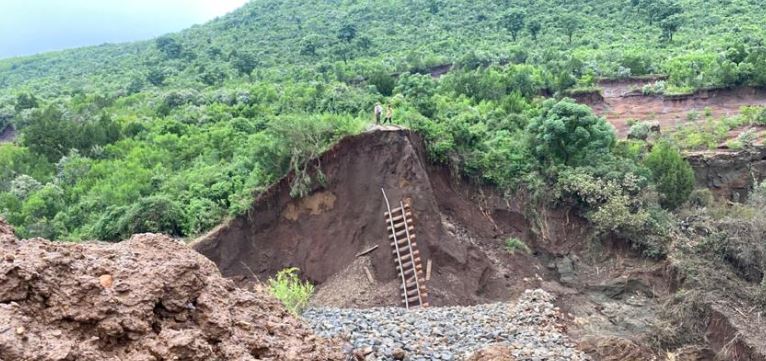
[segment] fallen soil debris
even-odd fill
[[[0,360],[152,361],[161,360],[342,360],[343,356],[337,343],[317,337],[297,319],[290,315],[279,302],[263,291],[250,292],[236,288],[232,282],[222,278],[214,264],[184,245],[164,236],[148,234],[137,235],[128,241],[117,244],[74,244],[54,243],[39,239],[17,240],[7,225],[0,220],[0,321]]]

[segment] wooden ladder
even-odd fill
[[[385,218],[396,269],[401,279],[401,294],[405,308],[416,307],[428,307],[426,282],[423,277],[422,263],[415,239],[412,205],[399,202],[399,208],[392,209],[385,191],[381,188],[388,211],[384,214]]]

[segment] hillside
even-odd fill
[[[424,133],[432,161],[446,164],[468,177],[509,189],[530,185],[524,178],[548,166],[528,141],[535,136],[529,126],[545,114],[541,95],[576,95],[596,90],[597,79],[664,73],[669,77],[645,90],[653,95],[674,94],[712,86],[761,85],[766,52],[761,51],[763,3],[746,1],[708,2],[699,1],[507,2],[436,0],[371,3],[350,1],[252,1],[237,11],[206,24],[145,42],[100,46],[0,61],[0,127],[4,135],[0,149],[0,212],[25,236],[43,236],[54,239],[122,239],[137,231],[159,231],[186,237],[205,232],[225,218],[247,210],[252,193],[261,191],[291,169],[305,173],[308,160],[345,135],[357,133],[368,125],[376,101],[391,103],[394,121]],[[764,123],[762,108],[754,108],[745,116],[713,110],[712,116],[725,116],[702,129],[687,129],[675,143],[692,149],[717,146],[729,129],[740,133],[742,126]],[[456,64],[438,80],[416,74],[442,64]],[[563,106],[556,109],[571,118],[590,118],[588,109]],[[648,149],[631,148],[605,151],[639,160]],[[148,219],[137,210],[148,207],[156,211]],[[610,165],[594,170],[596,175],[608,174]],[[732,145],[742,146],[752,143],[748,137]],[[614,144],[607,136],[597,148]],[[715,127],[715,138],[703,136]],[[645,170],[633,169],[647,179]]]
[[[377,71],[419,71],[442,63],[487,64],[495,61],[533,64],[558,74],[567,73],[582,82],[584,76],[612,77],[653,73],[670,74],[674,85],[683,88],[751,82],[764,83],[759,73],[766,59],[762,49],[764,4],[757,1],[646,0],[570,1],[476,1],[442,0],[368,2],[333,0],[305,2],[293,0],[254,0],[239,10],[206,24],[150,41],[93,47],[0,61],[0,88],[9,95],[24,89],[49,96],[75,91],[117,94],[155,86],[176,88],[218,86],[224,83],[242,83],[249,75],[272,80],[313,80],[320,77],[342,81]]]

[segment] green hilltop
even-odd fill
[[[118,240],[136,232],[162,232],[190,238],[247,209],[254,195],[291,170],[295,171],[294,195],[304,194],[317,179],[310,179],[310,160],[343,136],[358,133],[370,123],[375,102],[392,104],[395,121],[424,135],[432,161],[449,166],[468,179],[539,196],[557,194],[557,201],[575,199],[593,221],[636,242],[651,256],[666,252],[657,238],[638,236],[655,230],[661,213],[680,206],[691,191],[690,172],[670,148],[646,162],[650,147],[646,143],[617,141],[609,125],[587,108],[563,97],[593,90],[597,80],[662,74],[669,77],[656,92],[687,93],[700,88],[766,84],[766,50],[763,46],[763,1],[638,0],[574,1],[481,1],[439,0],[341,1],[254,0],[238,10],[203,25],[148,41],[105,45],[0,61],[0,129],[13,126],[19,135],[15,142],[0,145],[0,212],[24,235],[66,240],[97,239]],[[607,193],[591,197],[586,194],[599,181]],[[643,196],[644,192],[665,194],[663,201]],[[436,80],[431,71],[449,71]],[[607,209],[623,217],[604,217]]]

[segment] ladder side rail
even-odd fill
[[[390,204],[384,189],[381,188],[385,201],[388,212],[388,218],[392,229],[392,233],[394,238],[394,245],[399,266],[400,272],[399,272],[402,280],[402,284],[405,291],[404,301],[406,309],[409,309],[409,304],[408,299],[406,295],[406,281],[402,264],[401,259],[401,255],[399,251],[398,241],[397,239],[393,221],[393,216],[391,212]]]
[[[406,232],[407,242],[410,248],[412,256],[412,260],[417,290],[418,299],[421,306],[425,303],[422,298],[421,291],[419,283],[419,275],[417,269],[417,265],[415,261],[416,259],[414,255],[414,249],[412,248],[412,244],[410,235],[409,230],[409,225],[407,220],[406,213],[403,202],[399,202],[402,209],[402,213],[404,217],[403,221],[404,223],[404,227]],[[405,292],[406,294],[406,287]]]

